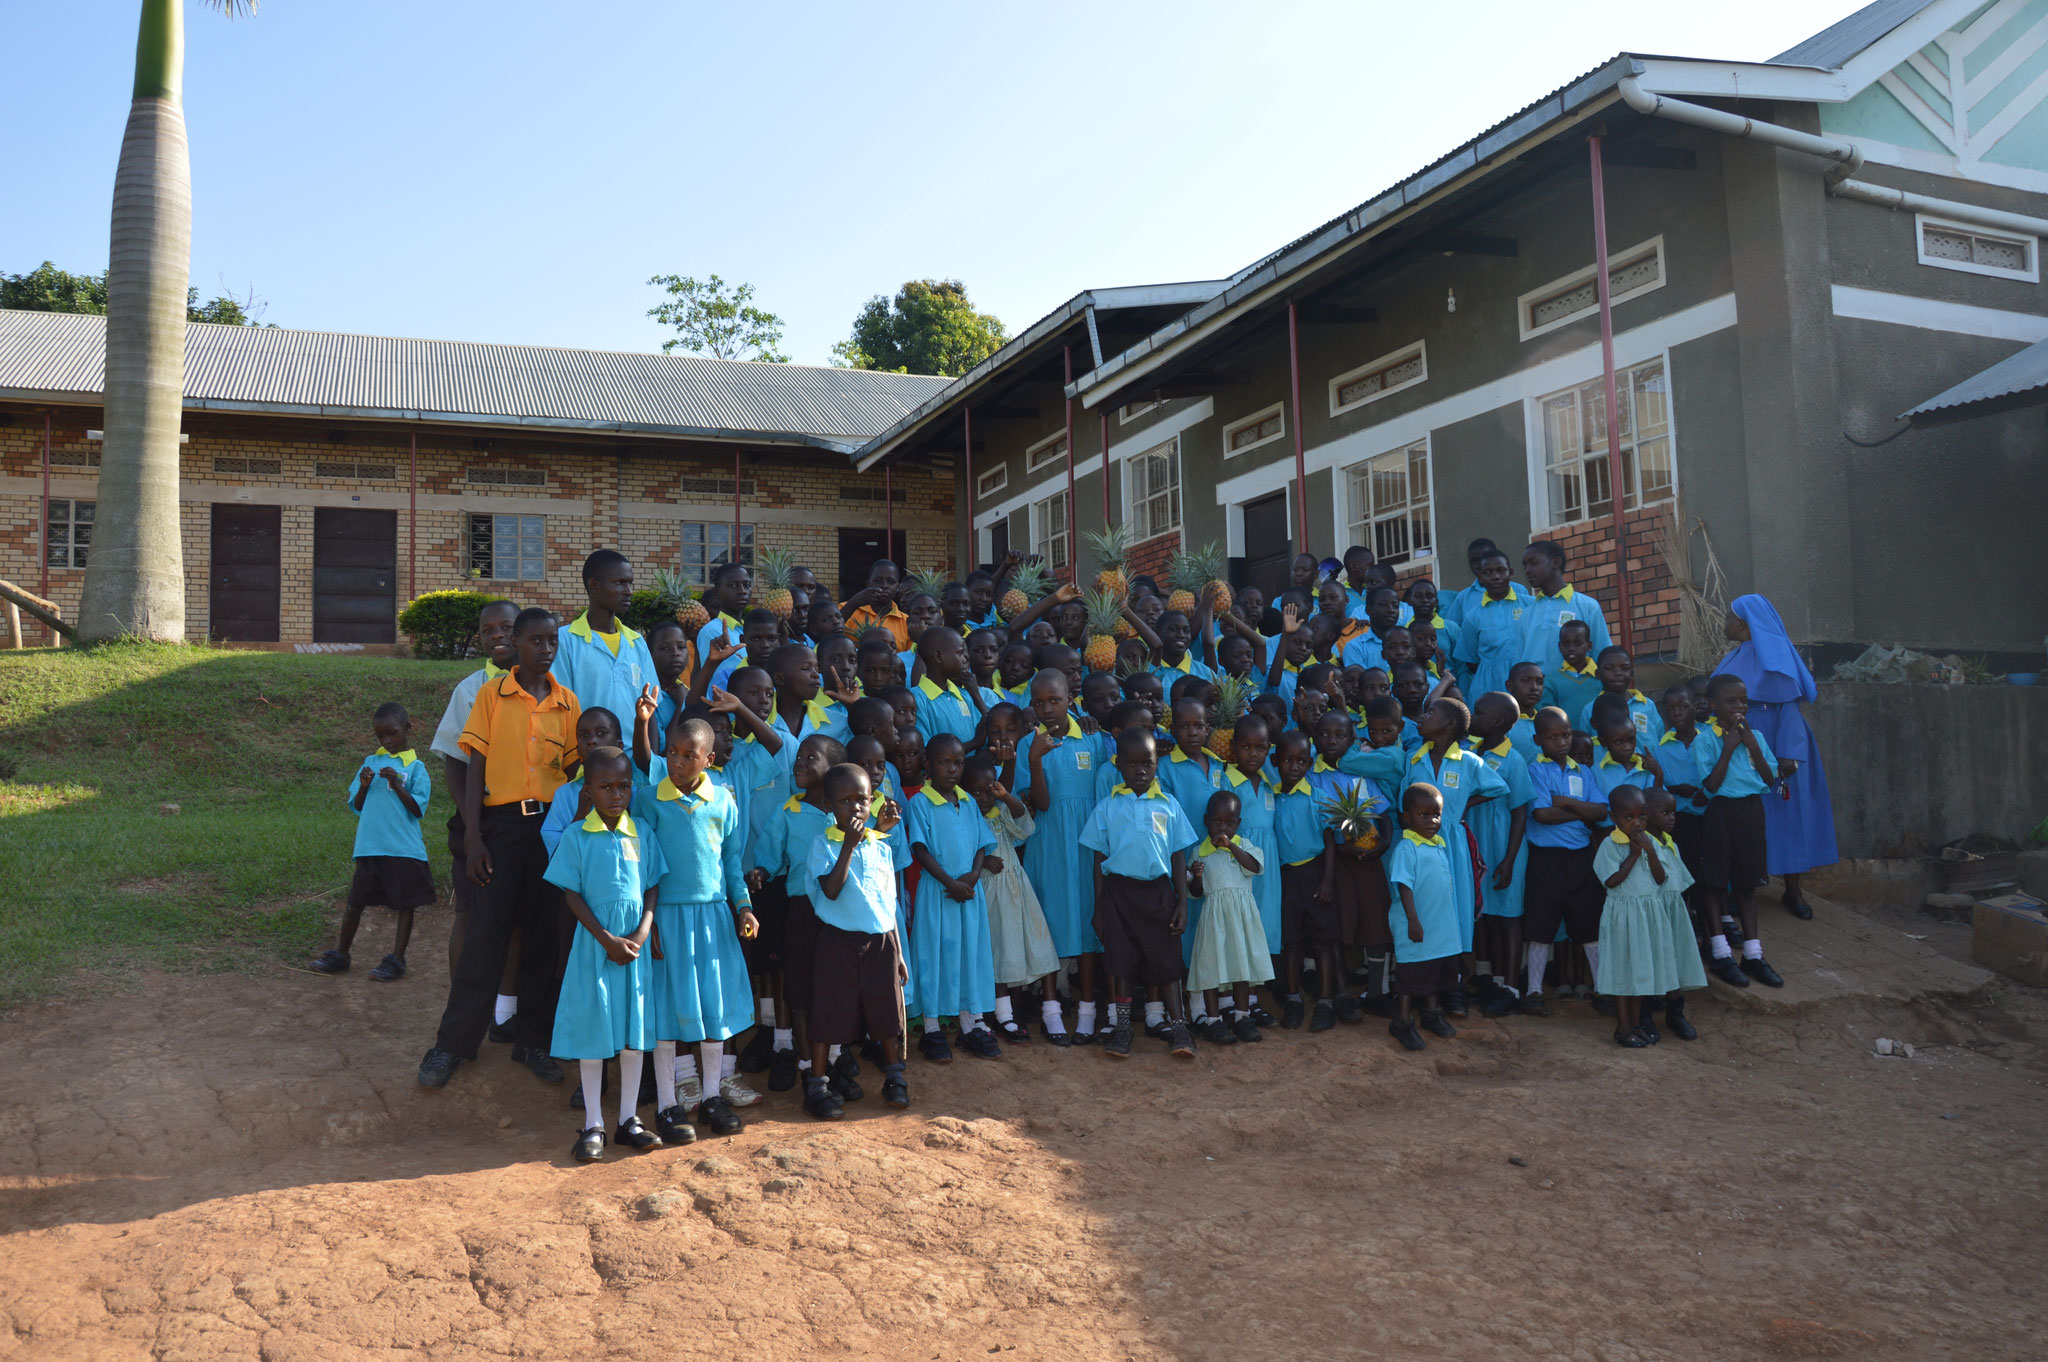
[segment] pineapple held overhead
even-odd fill
[[[1238,722],[1246,715],[1254,690],[1252,684],[1226,674],[1216,682],[1218,716],[1206,745],[1210,751],[1226,762],[1233,760],[1235,730]]]
[[[1087,616],[1088,639],[1083,655],[1084,664],[1090,671],[1113,672],[1116,662],[1117,628],[1124,623],[1121,617],[1122,597],[1099,590],[1082,592],[1082,600]]]
[[[1334,830],[1337,841],[1363,853],[1370,853],[1379,849],[1381,837],[1377,816],[1378,801],[1361,782],[1355,781],[1345,787],[1333,798],[1322,802],[1321,807],[1328,825]]]
[[[1126,566],[1132,541],[1129,526],[1120,523],[1099,531],[1084,531],[1083,536],[1099,561],[1096,582],[1097,590],[1115,598],[1120,602],[1128,595],[1129,584]]]
[[[1043,565],[1037,562],[1025,562],[1011,575],[1008,585],[998,604],[999,613],[1005,621],[1014,619],[1031,605],[1044,596],[1049,588],[1049,577]]]
[[[768,549],[759,554],[760,574],[766,589],[762,604],[782,620],[787,621],[793,609],[792,579],[794,568],[793,556],[788,550]]]

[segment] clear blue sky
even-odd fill
[[[1766,58],[1849,12],[1854,0],[1725,0],[1713,5],[1584,0],[1439,4],[1147,4],[713,5],[663,0],[568,6],[509,0],[273,0],[234,22],[190,4],[186,96],[196,194],[193,279],[204,295],[254,286],[277,324],[314,329],[617,349],[658,348],[650,274],[715,274],[756,284],[759,302],[786,318],[785,351],[800,362],[824,363],[865,299],[913,277],[956,277],[1015,331],[1084,287],[1223,276],[1382,189],[1619,50],[1744,59]],[[129,97],[137,0],[9,5],[9,75],[0,85],[0,270],[104,268],[112,178]]]

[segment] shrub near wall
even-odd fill
[[[507,597],[488,593],[449,590],[425,593],[406,606],[399,614],[398,625],[412,640],[414,656],[422,658],[456,660],[472,656],[482,608]]]

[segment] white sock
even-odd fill
[[[1528,985],[1527,993],[1533,995],[1542,994],[1544,975],[1551,957],[1553,948],[1551,943],[1528,943],[1525,947],[1525,954]]]
[[[799,1074],[807,1074],[811,1071],[812,1065],[810,1060],[806,1059],[802,1059],[798,1061]]]
[[[675,1080],[679,1085],[686,1084],[697,1077],[697,1059],[691,1055],[681,1055],[675,1060],[674,1067]]]
[[[1013,1023],[1015,1019],[1013,1004],[1009,995],[1003,994],[997,997],[995,1002],[994,1013],[999,1023]]]
[[[718,1096],[720,1077],[723,1072],[723,1042],[705,1041],[698,1045],[700,1071],[703,1076],[703,1095],[706,1099]]]
[[[580,1060],[581,1085],[584,1098],[584,1107],[580,1118],[579,1131],[602,1126],[602,1082],[603,1060]]]
[[[1093,1034],[1097,1029],[1097,1004],[1091,1000],[1077,1003],[1077,1022],[1076,1031],[1083,1035]]]
[[[828,1045],[828,1062],[836,1063],[842,1052],[843,1046],[836,1044]]]
[[[1163,1001],[1147,1001],[1144,1007],[1145,1026],[1150,1027],[1165,1023],[1165,1006]]]
[[[1732,949],[1726,936],[1722,934],[1715,934],[1710,939],[1710,946],[1712,957],[1717,960],[1733,958]]]
[[[721,1079],[735,1077],[737,1073],[737,1055],[730,1053],[724,1053],[721,1060]]]
[[[517,1011],[517,997],[513,995],[498,994],[495,999],[494,1014],[494,1023],[501,1025],[513,1018]]]
[[[1299,1003],[1303,1001],[1303,995],[1297,991],[1286,995],[1286,1002]]]
[[[1049,1035],[1066,1035],[1061,1005],[1057,1000],[1046,1000],[1041,1003],[1041,1013],[1043,1024]]]
[[[658,1042],[654,1050],[654,1077],[656,1088],[656,1112],[665,1112],[676,1105],[676,1071],[678,1064],[675,1041]]]
[[[1743,959],[1748,960],[1762,960],[1764,955],[1760,940],[1755,938],[1746,939],[1743,945]]]
[[[963,1010],[958,1017],[960,1032],[963,1036],[976,1029],[984,1029],[979,1014]]]
[[[923,1021],[925,1034],[931,1034],[938,1033],[941,1029],[939,1019],[928,1016]]]
[[[1597,980],[1599,960],[1599,942],[1585,943],[1583,948],[1587,961],[1589,973]]]
[[[1254,991],[1248,993],[1248,999],[1246,1007],[1244,1010],[1247,1014],[1252,1010],[1257,1009],[1260,1005],[1259,995]]]
[[[762,997],[757,1000],[757,1020],[759,1024],[774,1029],[776,1018],[776,1012],[773,997]]]
[[[623,1124],[637,1115],[641,1079],[646,1056],[644,1052],[629,1049],[619,1052],[621,1086],[619,1104],[619,1124]]]
[[[772,1050],[777,1051],[789,1051],[794,1049],[793,1028],[780,1028],[773,1031]]]

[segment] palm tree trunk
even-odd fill
[[[128,636],[181,642],[185,634],[185,593],[179,497],[179,465],[191,217],[189,156],[181,104],[183,31],[181,0],[144,0],[137,52],[135,89],[118,165],[112,213],[104,387],[105,431],[95,521],[78,621],[82,642]]]

